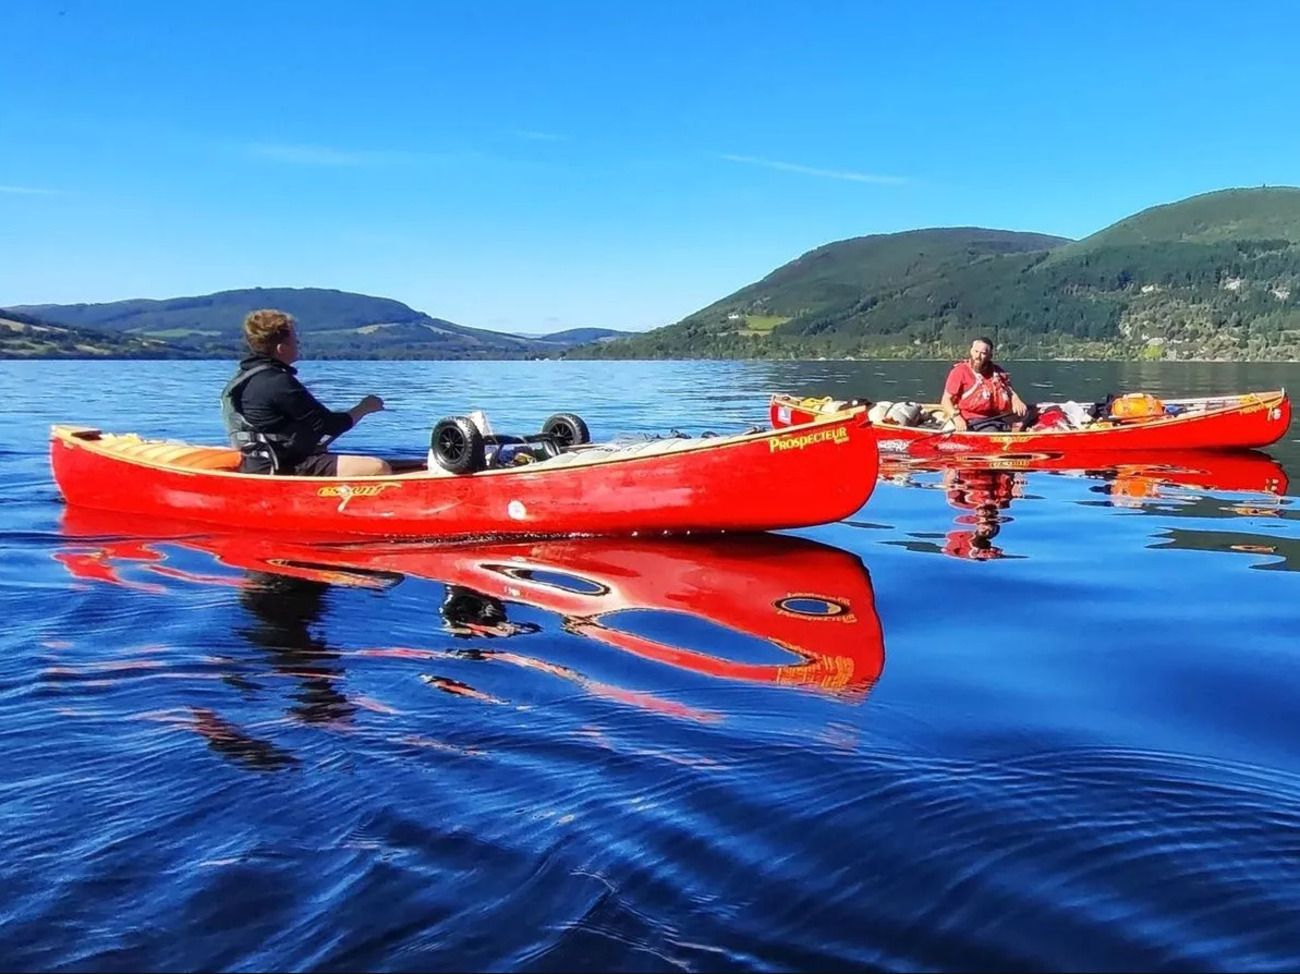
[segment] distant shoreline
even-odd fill
[[[728,357],[662,358],[416,358],[371,357],[350,358],[320,356],[306,361],[319,363],[336,362],[344,363],[379,362],[393,363],[438,362],[471,364],[480,363],[609,363],[614,362],[665,363],[712,362],[877,364],[892,363],[952,363],[962,356],[866,358],[750,358]],[[997,359],[1005,363],[1111,363],[1174,366],[1186,364],[1220,364],[1257,365],[1300,364],[1300,360],[1293,358],[1262,358],[1240,359],[1203,358],[1155,359],[1134,358],[1028,357]],[[233,355],[227,357],[162,355],[158,356],[105,354],[101,355],[0,355],[0,362],[128,362],[132,361],[213,362],[236,363],[241,356]]]

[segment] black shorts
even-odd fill
[[[338,476],[338,456],[330,453],[317,453],[309,456],[293,467],[291,474],[301,476],[332,477]]]
[[[308,456],[290,468],[277,471],[280,475],[330,477],[337,477],[338,463],[338,456],[330,453],[317,453]],[[250,455],[246,454],[243,458],[240,469],[242,473],[269,474],[273,473],[269,458],[258,454]]]

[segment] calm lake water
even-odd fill
[[[1294,723],[1300,691],[1300,448],[1294,433],[1262,455],[1175,472],[1139,467],[1047,472],[888,470],[869,504],[848,522],[754,538],[564,542],[462,549],[364,545],[327,549],[64,509],[48,473],[47,425],[67,421],[178,439],[220,442],[218,395],[230,363],[1,363],[0,720],[5,772],[0,779],[0,966],[5,969],[1034,970],[1290,970],[1300,966],[1300,758]],[[373,390],[392,406],[344,437],[349,450],[423,454],[434,421],[478,407],[504,432],[532,432],[553,411],[581,413],[598,439],[629,433],[731,431],[765,423],[769,392],[934,399],[944,363],[303,363],[302,373],[323,400],[342,409]],[[1098,399],[1110,390],[1198,394],[1300,385],[1298,365],[1010,363],[1024,398]],[[797,499],[817,483],[753,484]]]

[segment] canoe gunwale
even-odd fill
[[[1177,405],[1217,404],[1211,408],[1149,418],[1126,420],[1106,420],[1104,424],[1064,430],[976,431],[879,424],[872,427],[884,453],[906,453],[931,447],[941,452],[985,451],[993,455],[1048,450],[1084,451],[1122,449],[1154,452],[1177,449],[1249,449],[1267,446],[1285,435],[1290,419],[1290,403],[1284,388],[1273,390],[1191,398],[1163,398],[1165,403]],[[783,428],[778,411],[786,409],[791,418],[820,415],[824,422],[837,414],[812,412],[816,408],[798,397],[780,394],[770,397],[770,417],[774,428]],[[937,404],[922,404],[923,410],[938,409]]]
[[[654,440],[614,447],[603,444],[586,444],[570,452],[578,454],[591,452],[591,460],[568,460],[552,466],[548,460],[524,465],[483,470],[468,474],[420,471],[351,477],[304,477],[299,475],[246,473],[236,470],[210,469],[163,462],[146,457],[131,455],[104,445],[104,438],[132,437],[136,434],[105,434],[100,428],[53,424],[50,439],[72,449],[83,449],[109,460],[177,474],[256,480],[260,484],[299,484],[305,479],[320,483],[343,482],[358,483],[400,480],[404,482],[467,480],[513,476],[533,478],[555,473],[657,460],[670,456],[743,447],[772,436],[797,431],[795,426],[713,437],[698,437],[690,440],[663,437],[664,449],[634,453],[635,448],[658,442]],[[832,416],[823,416],[802,425],[810,429],[850,418],[854,412],[862,412],[860,426],[870,426],[863,409],[857,407]],[[143,445],[165,445],[225,451],[229,448],[169,440],[140,438],[137,442]]]
[[[636,442],[627,452],[591,450],[592,457],[566,453],[552,461],[463,475],[423,472],[345,478],[243,474],[231,470],[195,469],[165,461],[188,446],[125,435],[116,450],[111,437],[82,428],[54,427],[50,442],[50,462],[56,485],[68,505],[272,530],[436,539],[756,532],[813,526],[847,518],[867,502],[875,486],[880,454],[864,410],[800,427],[759,430],[723,437]],[[797,503],[761,484],[805,480],[821,487]]]

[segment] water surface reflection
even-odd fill
[[[921,459],[886,457],[881,460],[881,479],[899,486],[942,490],[949,506],[959,512],[942,545],[924,540],[931,536],[917,533],[914,540],[893,543],[918,551],[940,552],[955,558],[983,561],[1010,557],[997,538],[1014,519],[1009,513],[1014,503],[1031,496],[1030,476],[1068,476],[1096,482],[1089,491],[1101,496],[1100,505],[1163,513],[1194,505],[1186,514],[1229,516],[1282,515],[1289,479],[1282,465],[1267,454],[1258,452],[1173,451],[1151,459],[1140,459],[1129,453],[1093,454],[1039,454]],[[1229,505],[1211,499],[1221,494],[1233,495]]]
[[[427,686],[489,702],[500,698],[477,688],[460,663],[496,661],[573,682],[592,695],[660,710],[672,709],[651,686],[617,685],[528,651],[528,637],[562,635],[601,645],[658,667],[718,680],[806,688],[852,699],[863,697],[882,673],[883,637],[869,574],[858,555],[802,538],[775,534],[698,539],[582,539],[466,545],[434,545],[330,539],[292,539],[212,532],[206,526],[159,522],[69,507],[63,518],[64,542],[54,556],[73,577],[157,596],[178,582],[234,590],[241,612],[231,629],[238,643],[256,649],[271,670],[233,659],[224,681],[242,693],[258,695],[271,678],[294,686],[289,716],[305,724],[346,725],[359,707],[383,709],[375,700],[357,700],[347,692],[349,657],[417,660],[431,671],[419,674]],[[381,595],[410,580],[437,588],[400,606],[406,617],[382,630],[407,634],[403,644],[331,636],[330,601],[334,589],[370,589]],[[231,726],[207,711],[197,729],[224,744],[238,737]],[[194,553],[204,558],[197,568],[190,565]]]

